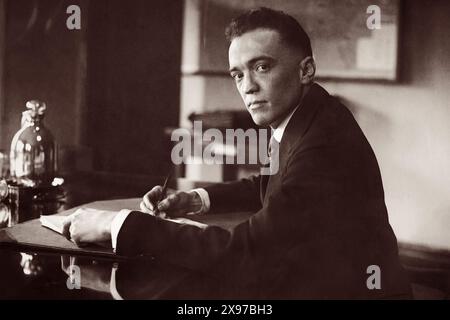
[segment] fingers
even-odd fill
[[[67,216],[63,222],[63,228],[62,233],[69,241],[71,238],[70,233],[71,235],[70,229],[72,225],[72,223],[76,216],[79,214],[77,209],[77,211],[74,211],[76,212],[72,214],[68,216]]]
[[[81,241],[80,240],[79,235],[77,231],[77,223],[76,218],[75,216],[70,225],[69,230],[68,239],[78,245],[80,245]]]
[[[178,193],[172,189],[168,189],[166,193],[170,195],[165,199],[170,198],[167,203],[163,201],[159,202],[161,197],[163,188],[160,186],[156,186],[149,191],[149,192],[145,194],[141,203],[140,204],[140,209],[144,212],[152,214],[156,211],[158,204],[158,210],[161,211],[166,210],[176,203],[177,200],[174,201],[173,195]]]
[[[168,196],[160,201],[159,202],[162,192],[162,186],[156,186],[144,195],[143,199],[140,204],[141,211],[150,214],[155,215],[157,211],[162,212],[168,213],[172,217],[178,217],[183,216],[189,211],[190,203],[190,195],[185,192],[173,190],[168,190],[167,192]]]
[[[162,193],[162,187],[160,186],[155,186],[155,187],[145,194],[143,198],[143,204],[145,205],[146,209],[150,211],[154,211],[156,207],[156,205],[160,198]]]
[[[62,233],[70,240],[74,242],[79,246],[83,246],[92,243],[100,243],[108,241],[111,241],[111,225],[118,213],[117,211],[100,210],[91,208],[80,208],[73,214],[67,217],[63,222],[63,228]]]
[[[159,202],[158,206],[158,210],[161,211],[168,211],[172,209],[172,210],[178,207],[182,199],[181,193],[175,193],[170,195],[160,202]]]
[[[69,237],[68,239],[73,242],[79,247],[84,247],[89,245],[89,243],[85,241],[83,241],[83,236],[80,232],[80,228],[77,228],[77,221],[73,221],[69,229]],[[85,238],[87,236],[85,235],[84,235]]]
[[[78,209],[72,214],[66,217],[66,218],[63,222],[63,229],[62,234],[69,240],[74,242],[78,245],[80,245],[79,237],[77,232],[76,229],[77,223],[77,219],[83,212],[87,211],[87,209],[81,208],[79,209]]]
[[[161,211],[168,213],[170,217],[179,217],[184,216],[190,211],[190,207],[191,197],[188,193],[179,191],[169,196],[165,199],[159,203],[158,208]]]
[[[145,201],[141,201],[140,206],[140,210],[145,213],[152,214],[150,215],[155,215],[154,211],[153,211],[148,208],[147,207],[144,202]]]

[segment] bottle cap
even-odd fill
[[[45,115],[44,114],[46,109],[46,104],[43,102],[36,100],[31,100],[26,103],[26,106],[29,110],[32,117]]]

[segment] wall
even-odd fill
[[[13,135],[20,127],[20,120],[26,101],[33,99],[44,100],[47,104],[45,123],[52,132],[63,152],[60,152],[60,171],[79,169],[137,173],[157,173],[163,175],[168,171],[170,151],[166,147],[171,141],[164,133],[165,126],[177,126],[179,105],[182,5],[180,0],[168,2],[164,0],[57,0],[1,0],[5,5],[5,26],[0,30],[5,32],[5,44],[0,50],[0,59],[4,62],[3,83],[3,94],[0,80],[0,102],[1,106],[0,149],[9,150]],[[66,12],[67,6],[76,4],[81,7],[81,30],[67,30],[66,21],[69,16]],[[4,50],[4,60],[1,54]]]
[[[83,141],[92,148],[94,155],[94,169],[108,171],[165,175],[169,171],[170,161],[170,138],[164,134],[165,127],[177,127],[180,91],[181,41],[182,25],[182,2],[161,0],[134,0],[130,1],[114,0],[96,0],[90,2],[88,45],[88,77],[86,121],[88,127]]]
[[[4,0],[5,20],[4,28],[5,38],[3,49],[4,53],[3,92],[2,98],[0,142],[0,149],[9,150],[12,137],[20,127],[21,112],[26,109],[25,104],[28,100],[37,99],[46,102],[47,110],[44,122],[54,135],[60,148],[61,164],[60,168],[63,172],[68,164],[65,151],[76,148],[80,145],[81,132],[83,128],[81,121],[80,114],[85,107],[84,94],[84,89],[86,70],[86,29],[87,23],[83,15],[86,11],[88,1],[84,0],[71,1],[67,0],[60,1],[42,0],[38,1],[18,0]],[[69,30],[66,26],[66,20],[68,16],[66,9],[71,3],[82,7],[82,30]]]
[[[386,83],[335,81],[319,81],[330,93],[338,95],[352,111],[374,149],[381,168],[391,225],[400,241],[440,249],[450,250],[450,157],[450,108],[449,104],[450,98],[450,38],[448,34],[450,27],[450,2],[443,0],[412,0],[403,2],[400,36],[400,81],[396,83]],[[238,108],[244,107],[231,80],[226,76],[217,75],[185,74],[182,79],[180,123],[185,126],[190,125],[185,117],[192,111]],[[195,10],[187,13],[190,18],[195,17]],[[196,31],[195,25],[190,25],[191,32]]]
[[[80,59],[82,54],[84,31],[69,31],[66,26],[66,7],[70,4],[80,4],[81,1],[62,2],[46,1],[8,0],[5,5],[6,23],[4,74],[4,112],[2,116],[1,145],[2,149],[9,149],[9,145],[13,135],[20,127],[21,112],[25,110],[25,102],[32,99],[39,99],[47,102],[47,113],[45,122],[57,138],[60,145],[77,145],[79,138],[79,126],[76,115],[82,103],[79,99],[79,88],[81,81]]]
[[[400,60],[402,70],[400,83],[396,85],[366,84],[325,82],[326,88],[347,100],[363,130],[374,148],[381,167],[390,219],[399,239],[408,242],[418,243],[438,248],[450,249],[450,159],[450,127],[448,123],[450,119],[450,38],[448,32],[450,28],[450,3],[446,1],[405,1]]]

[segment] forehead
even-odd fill
[[[242,35],[233,39],[229,48],[229,59],[230,69],[244,65],[255,58],[267,56],[271,57],[274,59],[280,59],[291,51],[283,42],[280,35],[277,31],[268,29],[257,29],[245,33]]]

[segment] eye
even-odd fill
[[[269,66],[266,64],[258,64],[255,69],[258,72],[267,72],[269,70]]]
[[[230,76],[236,81],[238,81],[242,79],[243,75],[243,74],[239,72],[234,72],[236,73],[231,73]]]

